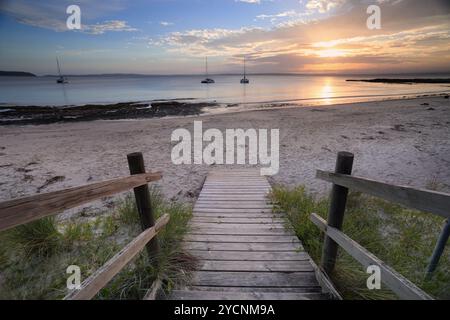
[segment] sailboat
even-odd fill
[[[66,77],[62,76],[60,68],[60,66],[58,58],[56,58],[57,62],[58,73],[59,75],[58,79],[55,81],[59,84],[63,84],[68,83],[68,81]]]
[[[244,56],[244,79],[243,77],[240,81],[241,84],[247,84],[249,83],[249,79],[246,78],[246,60]]]
[[[209,84],[214,83],[216,82],[212,79],[208,77],[208,61],[207,57],[205,57],[205,61],[206,73],[206,77],[205,79],[201,81],[201,83],[205,84]]]

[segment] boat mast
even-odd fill
[[[57,63],[58,73],[60,77],[62,76],[61,73],[59,61],[57,57],[56,56]]]
[[[209,75],[208,72],[208,59],[206,55],[205,60],[206,73],[206,77],[207,79]]]
[[[246,79],[246,59],[244,55],[244,79]]]

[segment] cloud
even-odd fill
[[[261,2],[261,0],[235,0],[235,2],[241,2],[253,4],[260,4]]]
[[[320,13],[324,13],[332,10],[336,8],[338,8],[347,2],[347,0],[309,0],[306,5],[306,8],[311,10],[315,10],[319,12]]]
[[[425,2],[419,0],[401,1],[385,1],[380,4],[383,13],[382,30],[369,30],[366,26],[366,4],[353,0],[347,0],[347,9],[320,19],[305,21],[299,19],[292,13],[281,12],[280,14],[266,15],[261,19],[270,19],[277,16],[292,17],[293,20],[266,28],[251,27],[235,29],[196,29],[174,32],[150,41],[149,45],[163,46],[170,53],[195,57],[207,55],[221,57],[230,65],[237,63],[242,56],[246,55],[253,66],[253,72],[311,72],[341,69],[352,71],[359,68],[378,71],[384,69],[389,71],[426,66],[440,66],[447,69],[450,62],[450,7],[446,2],[437,0]],[[328,5],[323,10],[332,10]]]
[[[165,21],[161,21],[160,24],[160,25],[165,26],[173,26],[174,24],[175,23]]]
[[[130,27],[127,23],[126,21],[120,20],[113,20],[109,21],[104,22],[91,25],[82,25],[82,31],[91,34],[103,34],[103,33],[112,31],[115,32],[127,32],[138,31],[138,29]]]
[[[15,0],[3,3],[0,7],[0,11],[12,17],[21,23],[41,28],[49,29],[60,32],[68,31],[66,20],[68,16],[66,9],[69,5],[73,4],[72,1],[65,0],[59,1],[53,0],[45,1]],[[133,31],[137,31],[137,29],[129,26],[127,22],[122,20],[110,20],[94,23],[94,20],[98,20],[102,16],[110,13],[119,11],[124,8],[124,1],[120,0],[100,1],[94,1],[81,0],[77,2],[81,8],[82,24],[82,32],[93,34],[102,34],[106,32],[113,31],[117,32],[122,31],[128,32]]]
[[[298,13],[294,10],[290,10],[288,11],[283,12],[276,14],[262,14],[257,16],[257,17],[255,18],[264,20],[265,19],[271,19],[278,18],[291,17],[298,16]]]

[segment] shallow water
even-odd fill
[[[357,76],[316,76],[294,75],[249,75],[250,84],[244,85],[239,82],[241,75],[219,75],[213,77],[216,83],[207,85],[199,82],[205,77],[201,76],[86,76],[69,77],[69,84],[56,84],[56,77],[0,77],[0,103],[5,104],[30,105],[76,105],[92,103],[109,103],[166,99],[198,99],[204,101],[217,101],[223,103],[229,103],[292,102],[310,104],[326,104],[373,100],[384,98],[446,92],[450,91],[450,85],[428,84],[392,84],[353,82],[345,82],[346,78],[359,79],[375,78],[376,76],[365,77]],[[431,75],[421,77],[437,77]],[[440,77],[449,77],[444,74]]]

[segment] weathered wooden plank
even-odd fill
[[[265,209],[247,208],[195,208],[194,210],[194,214],[203,212],[204,213],[248,213],[272,213],[272,209],[270,208]]]
[[[179,300],[316,300],[327,299],[326,295],[319,293],[305,293],[271,292],[224,292],[222,291],[210,292],[194,290],[173,290],[172,299]]]
[[[207,195],[209,196],[202,195],[198,198],[197,202],[214,202],[219,201],[238,202],[236,203],[245,202],[265,202],[267,203],[271,201],[267,198],[268,197],[258,195],[256,196],[237,195],[229,196],[219,195],[213,196]]]
[[[193,274],[192,285],[213,286],[222,286],[227,287],[232,286],[247,287],[245,286],[260,287],[292,287],[313,286],[318,284],[315,278],[314,272],[294,272],[290,273],[272,272],[220,272],[198,271]]]
[[[265,205],[270,204],[270,200],[262,197],[258,199],[246,198],[234,199],[228,198],[222,199],[218,199],[211,197],[202,197],[200,200],[200,197],[197,201],[198,204],[230,204],[230,203],[239,205],[244,204],[252,204]]]
[[[255,193],[251,194],[235,192],[236,193],[229,194],[223,193],[219,191],[220,192],[214,193],[210,193],[208,194],[207,192],[199,194],[199,199],[203,198],[208,199],[220,200],[224,197],[224,200],[237,200],[241,199],[248,200],[246,199],[254,200],[252,199],[261,200],[270,200],[267,194],[263,193]]]
[[[238,211],[239,210],[255,209],[258,210],[272,210],[272,206],[265,204],[258,205],[233,203],[227,204],[217,204],[215,207],[213,203],[209,204],[206,204],[205,203],[201,204],[195,205],[194,210],[206,210],[211,209],[216,210],[225,209]]]
[[[337,243],[349,254],[364,266],[375,265],[379,266],[381,270],[381,281],[384,283],[402,299],[423,300],[434,299],[419,288],[387,265],[363,247],[339,230],[335,228],[328,226],[326,221],[316,214],[312,213],[310,217],[312,222]]]
[[[204,189],[203,189],[201,194],[212,194],[216,193],[223,194],[235,194],[239,195],[244,194],[267,194],[270,192],[270,188],[268,189],[264,188],[263,190],[259,189],[238,188],[240,189],[238,190],[235,188],[206,188]]]
[[[146,173],[144,174],[134,175],[130,176],[73,188],[11,200],[0,203],[0,230],[4,230],[48,216],[76,207],[107,196],[126,191],[145,184],[149,182],[161,179],[162,173]]]
[[[292,235],[287,234],[281,235],[260,235],[256,236],[252,235],[218,235],[196,234],[187,234],[185,238],[186,241],[193,241],[220,242],[218,243],[225,242],[229,243],[238,242],[247,242],[278,243],[286,243],[290,242],[299,243],[298,238]]]
[[[255,228],[246,228],[242,227],[238,229],[234,228],[216,227],[191,227],[190,232],[192,234],[199,234],[230,235],[283,235],[288,233],[283,228],[273,228],[269,229]]]
[[[230,212],[226,213],[216,212],[195,212],[193,215],[194,218],[200,218],[204,219],[215,218],[227,218],[231,219],[235,218],[240,219],[244,218],[256,220],[261,219],[272,219],[281,218],[280,214],[269,212],[271,213],[248,213]]]
[[[205,183],[216,183],[221,184],[232,183],[239,184],[237,183],[241,182],[244,184],[248,184],[257,183],[261,182],[261,183],[265,184],[269,183],[265,180],[260,178],[245,176],[241,177],[232,177],[228,178],[222,177],[216,177],[212,179],[209,179],[209,178],[205,180]]]
[[[235,191],[236,189],[240,189],[243,192],[258,192],[258,194],[263,195],[263,194],[261,191],[261,189],[265,190],[263,191],[269,190],[270,192],[270,188],[264,187],[265,188],[254,188],[239,186],[236,185],[236,186],[225,187],[217,188],[204,187],[204,193],[211,192],[216,192]],[[236,191],[236,192],[235,193],[239,195],[241,193]]]
[[[271,186],[267,183],[262,181],[248,182],[245,183],[237,181],[233,182],[229,181],[231,182],[205,182],[203,186],[207,188],[211,186],[214,186],[228,188],[232,187],[245,188],[258,188],[265,187],[263,188],[268,188]]]
[[[273,207],[265,201],[241,201],[237,202],[231,201],[214,201],[216,202],[208,201],[198,201],[195,205],[196,209],[197,207],[216,208],[246,208],[244,209],[251,208],[257,208],[270,209]]]
[[[218,193],[223,194],[247,194],[254,193],[262,195],[269,194],[271,190],[270,188],[244,188],[232,187],[228,188],[218,187],[208,187],[207,189],[206,187],[204,194]]]
[[[240,179],[240,178],[244,181],[247,179],[259,180],[264,179],[260,176],[256,176],[243,173],[242,175],[233,175],[229,176],[223,175],[212,175],[211,177],[209,174],[207,180],[213,180],[217,181],[230,180],[236,181]]]
[[[389,184],[369,179],[359,177],[328,172],[318,170],[316,176],[317,178],[358,191],[382,198],[388,201],[394,202],[411,208],[436,214],[450,219],[450,194],[427,190],[418,189],[405,186],[401,186]]]
[[[298,252],[303,251],[303,247],[298,243],[291,242],[285,243],[244,243],[246,242],[238,243],[212,242],[184,242],[183,247],[189,250],[211,250],[252,251],[266,251],[264,252],[272,251],[276,252],[289,251],[293,251]]]
[[[207,181],[209,180],[205,181],[204,186],[210,185],[219,186],[235,186],[246,187],[257,186],[257,187],[261,186],[270,187],[270,184],[263,180],[255,181],[252,182],[247,180],[243,180],[237,181],[239,180],[231,181]]]
[[[215,223],[218,224],[262,224],[279,223],[283,224],[286,223],[286,220],[282,218],[278,218],[267,216],[261,216],[257,218],[239,217],[221,217],[213,216],[203,217],[195,215],[191,220],[191,222]]]
[[[198,291],[218,292],[279,292],[302,293],[321,293],[321,287],[317,285],[313,286],[295,287],[250,287],[252,286],[244,287],[233,287],[201,286],[190,286],[190,289]]]
[[[206,184],[203,186],[206,190],[221,189],[238,189],[257,190],[266,190],[270,189],[270,186],[266,185],[260,185],[262,184],[256,185],[257,184],[253,185],[233,184],[223,185],[213,184],[215,185],[210,184]]]
[[[155,300],[157,296],[157,294],[160,289],[162,285],[162,281],[158,278],[152,284],[150,288],[146,293],[143,299],[144,300]]]
[[[264,197],[247,197],[243,196],[234,198],[230,197],[219,196],[215,197],[209,196],[201,196],[197,201],[197,202],[205,204],[213,204],[217,202],[230,202],[238,204],[241,203],[247,203],[258,202],[266,204],[271,204],[270,200]]]
[[[266,190],[270,189],[270,185],[256,184],[252,185],[238,184],[225,184],[227,185],[221,184],[223,185],[215,184],[204,184],[204,186],[203,186],[206,190],[219,189],[242,189],[261,190]]]
[[[198,270],[203,271],[234,271],[271,272],[313,272],[314,270],[308,260],[302,261],[244,261],[200,260],[198,266]]]
[[[267,200],[271,200],[268,197],[269,193],[268,192],[264,192],[262,193],[258,191],[259,192],[239,191],[231,191],[227,192],[221,191],[205,191],[200,194],[201,197],[206,197],[210,198],[219,197],[229,198],[235,196],[244,198],[245,197],[260,197]]]
[[[99,269],[82,283],[81,289],[72,291],[63,299],[68,300],[87,300],[92,298],[118,273],[122,270],[124,266],[132,260],[145,246],[169,221],[169,215],[166,214],[157,220],[154,227],[148,228],[135,238]]]
[[[315,272],[316,278],[318,282],[322,289],[322,292],[328,294],[330,297],[330,299],[340,300],[344,300],[340,294],[335,287],[328,275],[320,268],[316,265],[313,259],[310,259],[310,263]]]
[[[214,251],[194,250],[190,250],[188,252],[199,259],[208,260],[230,260],[253,261],[266,261],[281,260],[302,261],[309,260],[309,256],[304,252],[270,252],[272,251],[264,252],[256,252],[228,251]]]
[[[190,222],[190,226],[192,230],[196,229],[196,230],[213,228],[222,229],[228,229],[237,230],[237,231],[246,229],[251,230],[274,230],[279,229],[284,230],[284,223],[276,223],[254,224],[243,224],[221,223],[197,222]]]

